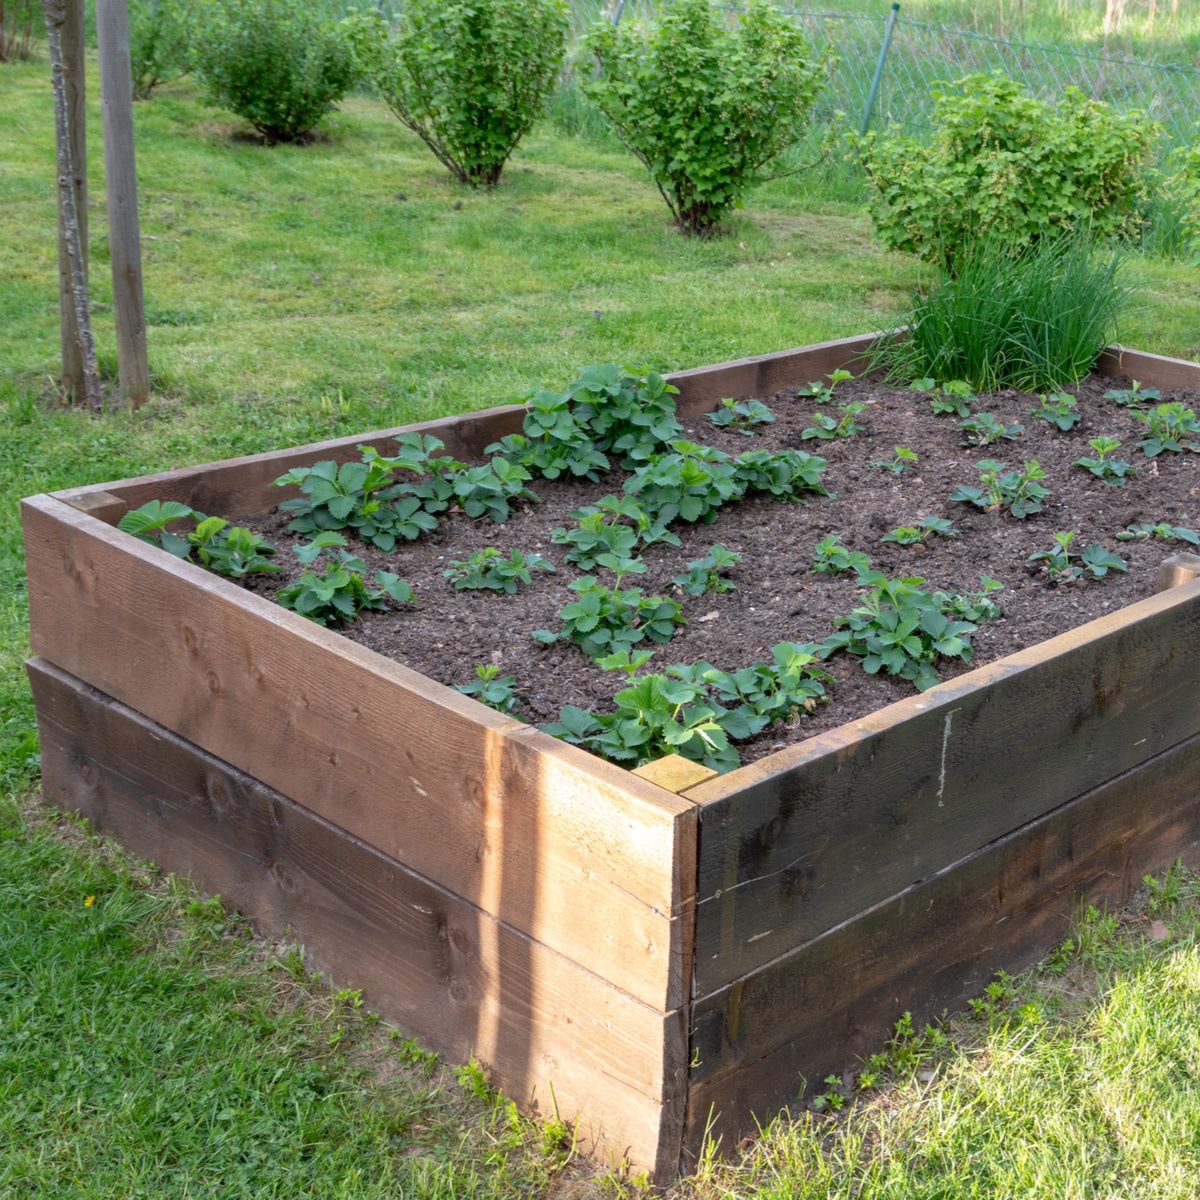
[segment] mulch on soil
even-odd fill
[[[1074,389],[1084,419],[1066,434],[1028,415],[1038,397],[1009,390],[982,397],[972,410],[1024,425],[1022,437],[983,448],[961,446],[955,418],[933,416],[926,395],[869,380],[839,384],[834,402],[865,401],[862,435],[834,441],[801,440],[821,408],[791,389],[765,400],[777,419],[752,436],[716,428],[705,418],[684,422],[686,438],[736,454],[749,449],[802,449],[828,459],[825,484],[836,498],[815,496],[802,505],[757,496],[725,506],[711,525],[675,525],[682,546],[653,545],[643,552],[649,570],[623,583],[681,601],[688,623],[667,645],[639,644],[656,652],[646,671],[703,659],[729,671],[767,659],[777,641],[822,641],[861,600],[854,574],[818,575],[811,571],[815,543],[830,532],[840,535],[843,546],[868,553],[875,568],[892,576],[921,576],[930,590],[977,590],[983,573],[1002,581],[1002,618],[983,624],[972,637],[973,663],[941,661],[938,671],[945,680],[1153,594],[1161,559],[1189,546],[1168,541],[1118,542],[1113,535],[1135,522],[1200,526],[1200,454],[1143,455],[1138,444],[1144,426],[1102,393],[1130,381],[1094,377]],[[477,664],[492,662],[516,678],[523,719],[538,725],[555,719],[564,704],[602,710],[627,682],[624,673],[600,671],[574,644],[541,645],[530,636],[535,629],[560,629],[559,609],[576,598],[566,585],[584,572],[563,561],[564,548],[551,543],[550,530],[574,524],[569,511],[620,490],[626,475],[616,470],[598,483],[534,480],[541,503],[524,503],[506,524],[444,513],[437,530],[387,556],[371,547],[353,546],[371,568],[396,571],[413,586],[417,606],[362,617],[343,634],[446,685],[470,682]],[[839,653],[828,660],[829,700],[810,716],[773,727],[738,747],[745,763],[915,693],[908,681],[865,674],[857,659]],[[1045,511],[1021,520],[947,499],[958,484],[978,485],[975,463],[987,457],[1018,467],[1035,458],[1047,472]],[[442,571],[484,546],[540,553],[556,565],[556,573],[535,572],[533,585],[513,596],[454,588]],[[1051,546],[1058,530],[1078,530],[1074,551],[1098,541],[1128,561],[1129,570],[1100,580],[1054,586],[1028,557]],[[670,581],[716,542],[743,556],[730,575],[736,591],[686,597]],[[1138,472],[1124,487],[1110,487],[1072,462],[1091,453],[1087,440],[1102,435],[1119,437],[1122,457]],[[268,597],[302,571],[291,553],[286,513],[246,522],[279,547],[281,574],[252,578],[249,586]],[[879,541],[885,532],[928,516],[949,517],[959,534],[906,548]],[[887,459],[898,444],[918,453],[919,466],[898,476],[866,464]],[[1181,390],[1161,397],[1200,409],[1200,392]]]

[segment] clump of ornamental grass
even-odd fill
[[[1075,232],[1042,237],[1030,247],[1019,249],[996,238],[979,238],[964,251],[953,275],[945,273],[931,289],[913,294],[910,310],[871,349],[872,366],[883,369],[890,381],[907,383],[919,377],[967,381],[979,392],[1009,387],[1035,393],[1056,390],[1082,380],[1092,370],[1103,347],[1116,338],[1119,317],[1131,291],[1126,279],[1126,259],[1120,251],[1101,249],[1091,238]]]

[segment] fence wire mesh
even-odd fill
[[[932,90],[972,73],[1001,70],[1044,99],[1058,99],[1070,84],[1120,109],[1143,109],[1162,124],[1170,143],[1191,143],[1200,138],[1200,68],[1091,51],[1067,45],[1009,40],[960,28],[910,19],[900,10],[874,110],[873,124],[897,124],[916,137],[929,128]],[[836,76],[822,103],[825,117],[840,109],[856,126],[864,109],[883,39],[890,4],[880,2],[878,14],[825,11],[807,7],[785,7],[781,9],[802,26],[817,48],[833,50],[839,61]],[[571,9],[576,42],[596,19],[634,20],[653,17],[657,6],[650,0],[576,0]]]

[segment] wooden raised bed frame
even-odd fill
[[[532,1110],[577,1119],[581,1144],[602,1161],[626,1162],[665,1183],[693,1159],[708,1128],[728,1146],[819,1081],[880,1046],[901,1011],[920,1022],[979,993],[996,970],[1028,966],[1064,936],[1077,901],[1122,903],[1145,873],[1200,855],[1200,581],[1188,582],[677,795],[539,732],[112,527],[126,510],[158,497],[231,517],[266,512],[279,501],[269,482],[294,465],[356,457],[359,443],[387,448],[392,430],[24,500],[33,654],[29,667],[40,728],[45,796],[167,868],[188,874],[270,932],[292,929],[316,965],[363,992],[370,1005],[455,1061],[476,1052],[500,1087]],[[724,397],[765,396],[861,361],[864,337],[677,373],[681,414],[708,412]],[[462,458],[520,426],[519,406],[419,424]],[[1114,349],[1099,366],[1163,388],[1200,386],[1200,365]]]

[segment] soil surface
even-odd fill
[[[831,532],[890,576],[921,576],[930,590],[976,590],[984,573],[1005,584],[997,599],[1004,613],[972,634],[973,662],[941,660],[938,671],[945,680],[1153,594],[1161,559],[1191,546],[1159,539],[1122,543],[1113,536],[1133,522],[1200,528],[1200,454],[1167,454],[1148,460],[1138,445],[1144,426],[1102,393],[1130,381],[1094,377],[1074,389],[1083,420],[1065,433],[1028,414],[1037,397],[1009,390],[983,397],[972,408],[1025,427],[1021,437],[982,448],[961,446],[956,417],[932,415],[925,395],[864,380],[839,384],[834,402],[865,401],[859,436],[834,441],[802,440],[821,408],[792,389],[765,399],[777,419],[751,436],[716,428],[705,418],[684,422],[687,438],[736,454],[749,449],[802,449],[827,459],[826,485],[836,498],[817,496],[800,505],[757,496],[724,506],[711,525],[676,524],[682,546],[654,545],[642,551],[649,570],[623,583],[681,601],[688,623],[667,645],[639,644],[656,652],[646,671],[703,659],[729,671],[768,659],[774,643],[820,641],[861,601],[854,574],[821,575],[811,572],[815,543]],[[569,511],[620,489],[626,474],[615,470],[598,483],[533,480],[542,503],[524,503],[503,526],[456,511],[443,515],[437,530],[387,556],[371,547],[354,546],[371,568],[395,571],[413,587],[417,606],[359,618],[343,634],[448,686],[472,681],[477,664],[492,662],[516,678],[522,718],[538,725],[555,719],[564,704],[606,711],[625,674],[601,671],[572,643],[543,646],[530,636],[535,629],[561,629],[558,610],[576,598],[566,585],[584,572],[565,562],[549,531],[574,524]],[[868,676],[856,658],[837,653],[825,665],[833,680],[826,705],[786,726],[779,723],[738,747],[744,763],[916,693],[912,683],[882,675]],[[1036,459],[1047,473],[1044,511],[1021,520],[947,499],[957,485],[979,485],[975,463],[990,456],[1014,467]],[[556,565],[556,573],[534,572],[533,584],[514,595],[456,589],[442,574],[449,564],[485,546],[539,553]],[[1028,557],[1051,547],[1058,530],[1077,530],[1074,551],[1097,541],[1127,560],[1129,572],[1056,587]],[[730,575],[736,591],[684,596],[670,582],[715,542],[743,556]],[[1093,455],[1087,440],[1102,435],[1117,437],[1137,475],[1121,487],[1109,486],[1072,462]],[[290,551],[286,513],[246,522],[279,547],[281,574],[252,578],[249,587],[267,596],[301,572]],[[887,531],[929,516],[951,519],[959,535],[905,547],[879,541]],[[867,464],[888,459],[898,444],[918,453],[918,468],[896,475]],[[1200,410],[1200,392],[1181,390],[1162,396]]]

